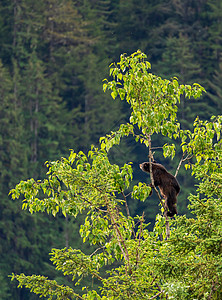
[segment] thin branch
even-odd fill
[[[92,253],[91,253],[90,257],[91,257],[100,250],[105,248],[105,246],[103,246],[98,248]]]
[[[112,225],[116,229],[116,233],[119,246],[124,257],[127,263],[128,268],[130,269],[129,258],[129,256],[128,251],[121,233],[119,229],[115,219],[114,214],[109,204],[109,202],[105,196],[106,207],[107,205],[107,211],[110,217]],[[97,190],[102,194],[103,194],[103,192],[100,188],[95,185],[91,186],[93,187]],[[87,182],[87,181],[83,179],[82,179],[86,184]]]
[[[127,265],[130,271],[129,256],[128,251],[125,243],[121,233],[116,222],[113,211],[112,210],[108,203],[107,199],[105,199],[107,207],[107,210],[109,214],[111,220],[111,224],[112,224],[116,231],[117,240],[120,248],[125,260],[126,260],[127,264]]]
[[[125,196],[126,198],[133,193],[131,192],[130,192],[126,195]]]
[[[75,294],[75,298],[76,297],[79,299],[84,300],[84,298],[77,294]]]
[[[136,264],[137,266],[140,259],[139,250],[141,242],[142,229],[142,225],[144,220],[144,213],[143,211],[142,218],[140,221],[140,225],[139,238],[139,242],[138,246],[136,250]]]
[[[160,291],[159,293],[152,297],[147,300],[150,300],[155,299],[156,298],[160,295],[166,291],[164,290]]]
[[[175,173],[175,178],[177,176],[180,168],[183,162],[187,161],[185,160],[190,160],[194,155],[189,156],[188,154],[184,159],[185,152],[184,154],[183,152],[182,157],[179,163]]]
[[[126,198],[126,197],[122,189],[121,192],[121,193],[124,199],[126,210],[128,218],[129,216],[130,218],[130,213]]]
[[[103,282],[104,280],[104,278],[103,278],[96,273],[94,272],[93,272],[90,274],[99,280]]]
[[[206,208],[207,206],[208,208],[208,206],[204,204],[197,198],[194,200],[197,200],[202,206]]]
[[[126,261],[129,268],[130,270],[129,260],[129,256],[128,251],[123,238],[115,220],[111,207],[109,205],[108,201],[105,197],[106,207],[107,205],[107,210],[110,216],[111,222],[114,227],[116,230],[117,238],[119,246]],[[102,194],[103,192],[100,188],[95,185],[92,186]],[[124,247],[124,249],[122,248]],[[122,246],[123,244],[123,247]]]
[[[165,204],[164,213],[164,214],[166,222],[166,240],[170,237],[170,233],[169,220],[167,214],[167,208]]]
[[[163,147],[152,147],[151,150],[159,149],[163,149]]]
[[[140,245],[141,238],[142,230],[142,225],[144,221],[144,212],[143,210],[142,218],[140,222],[140,227],[139,240],[139,247]]]
[[[121,194],[123,195],[125,203],[127,215],[129,219],[130,216],[130,213],[128,205],[126,198],[127,197],[121,189]],[[134,230],[132,227],[132,233],[134,238],[136,238],[136,235]]]
[[[83,201],[89,204],[93,207],[92,201],[91,203],[89,200],[88,200],[81,196],[80,196]],[[98,207],[94,206],[95,209],[101,212],[105,213],[108,211],[103,209],[102,209]]]
[[[212,295],[215,290],[215,286],[217,283],[218,282],[213,282],[212,280],[212,285],[210,293],[207,299],[210,300],[212,297]]]
[[[129,264],[129,256],[128,251],[125,244],[124,240],[118,227],[116,222],[115,221],[114,217],[111,214],[110,216],[112,221],[112,225],[115,227],[117,236],[118,243],[124,257],[127,263],[128,267],[130,267]],[[123,248],[122,246],[123,244]],[[124,251],[123,249],[124,247]]]
[[[180,168],[183,161],[183,160],[185,153],[184,154],[183,152],[182,157],[179,163],[175,173],[175,177],[176,177],[178,173]]]
[[[154,276],[152,275],[154,274],[150,275],[154,277],[153,278],[153,279],[151,283],[150,282],[150,287],[155,281],[157,276]]]

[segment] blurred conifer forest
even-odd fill
[[[222,0],[140,0],[83,0],[0,0],[0,99],[1,103],[0,120],[0,299],[26,300],[38,298],[24,289],[17,289],[16,284],[7,277],[10,273],[42,274],[63,283],[59,276],[52,266],[48,254],[52,248],[59,248],[71,246],[80,247],[87,253],[87,245],[81,245],[79,234],[79,221],[61,215],[54,218],[42,213],[32,215],[22,210],[21,201],[13,201],[8,193],[20,180],[28,178],[42,179],[47,171],[45,161],[57,160],[68,153],[70,148],[79,151],[88,149],[91,144],[98,145],[100,137],[117,128],[123,122],[128,118],[129,108],[118,99],[113,101],[108,93],[102,92],[103,79],[108,77],[110,63],[118,60],[121,53],[131,54],[138,49],[146,53],[152,65],[152,72],[167,78],[177,77],[181,83],[199,82],[207,91],[200,100],[187,102],[181,99],[179,121],[184,129],[189,128],[197,115],[203,120],[207,120],[213,115],[221,114],[222,102],[222,89],[221,85],[222,71]],[[110,160],[118,164],[133,161],[134,181],[149,181],[148,177],[139,170],[139,163],[147,160],[148,153],[145,146],[139,146],[132,141],[122,142],[118,149],[114,147],[110,154]],[[146,221],[152,224],[159,209],[158,200],[153,197],[143,203],[128,202],[133,216],[144,211]],[[178,214],[187,214],[187,195],[195,189],[194,177],[183,176],[183,167],[177,176],[182,189],[178,201]],[[174,174],[181,157],[177,157],[172,161],[163,157],[161,148],[167,140],[154,139],[153,144],[157,147],[154,158]]]

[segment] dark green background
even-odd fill
[[[98,138],[117,128],[122,122],[126,122],[129,114],[129,108],[118,100],[113,101],[109,94],[104,94],[102,88],[102,80],[109,75],[109,63],[118,60],[121,53],[130,54],[138,49],[147,54],[154,73],[169,78],[176,76],[182,84],[197,82],[205,87],[207,94],[198,101],[194,100],[186,102],[182,98],[179,113],[179,120],[184,128],[191,126],[197,114],[204,120],[221,113],[222,99],[221,83],[222,79],[221,59],[222,41],[222,0],[182,0],[176,1],[146,0],[78,0],[0,0],[0,99],[1,103],[0,116],[0,299],[36,299],[36,297],[23,289],[17,289],[7,276],[12,273],[41,274],[62,282],[59,273],[55,271],[49,260],[50,249],[68,246],[86,248],[81,242],[78,232],[81,219],[75,220],[60,216],[55,218],[41,214],[33,215],[21,210],[21,202],[12,201],[7,193],[20,181],[31,177],[42,179],[46,171],[45,160],[56,160],[68,154],[70,149],[87,151],[91,144],[98,145]],[[122,164],[129,161],[133,162],[134,180],[148,181],[148,177],[139,170],[138,164],[147,159],[147,149],[128,139],[112,150],[109,157],[114,163]],[[177,177],[181,185],[178,208],[180,214],[186,213],[187,196],[195,187],[194,178],[183,175],[183,167]],[[157,200],[153,197],[142,203],[129,203],[132,214],[141,214],[144,209],[147,222],[152,223],[159,209]],[[156,150],[154,157],[173,173],[181,156],[178,152],[173,162],[163,158],[160,150]],[[153,146],[161,146],[167,141],[159,137],[153,140]]]

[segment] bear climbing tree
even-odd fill
[[[110,66],[111,80],[106,80],[103,85],[104,91],[111,90],[111,96],[128,102],[131,109],[129,122],[120,126],[118,130],[102,137],[98,148],[92,147],[87,153],[71,151],[69,157],[53,162],[47,162],[48,169],[47,178],[41,181],[32,179],[20,182],[11,192],[13,199],[23,196],[23,207],[32,213],[45,212],[57,215],[59,211],[65,216],[75,218],[81,214],[80,234],[84,243],[88,243],[87,255],[79,249],[68,248],[51,250],[50,256],[53,263],[65,276],[69,276],[69,284],[64,285],[44,276],[36,275],[13,274],[12,278],[18,281],[20,287],[24,286],[42,297],[61,299],[101,300],[112,299],[146,300],[151,299],[222,299],[221,288],[222,277],[221,268],[221,219],[222,207],[221,174],[222,164],[221,139],[222,117],[215,117],[210,121],[195,120],[193,132],[181,129],[177,119],[178,103],[182,94],[185,98],[199,97],[204,90],[200,85],[180,85],[177,79],[166,80],[149,72],[150,65],[146,60],[146,55],[138,51],[130,56],[121,55],[119,62]],[[134,201],[146,201],[152,189],[141,181],[132,187],[133,167],[129,161],[121,167],[109,161],[109,151],[114,145],[118,146],[122,138],[131,135],[139,142],[147,145],[148,166],[153,166],[153,170],[150,174],[154,190],[158,185],[166,199],[168,195],[163,182],[158,181],[160,175],[156,176],[156,171],[166,172],[163,167],[154,163],[151,142],[151,138],[154,133],[163,136],[180,140],[183,155],[178,166],[177,171],[183,162],[192,157],[195,161],[190,161],[186,168],[192,167],[192,171],[201,182],[198,187],[197,195],[190,195],[192,212],[196,214],[197,218],[187,218],[187,216],[176,216],[173,220],[166,215],[157,214],[153,230],[149,228],[144,215],[131,216],[127,201],[131,196]],[[163,148],[163,157],[175,157],[175,144],[165,144]],[[175,194],[179,194],[179,186],[172,176],[167,175],[167,180],[173,183]],[[76,291],[76,287],[86,276],[91,276],[94,280],[89,280],[87,284],[82,284],[80,292]],[[175,203],[168,204],[169,214],[176,213]],[[93,288],[95,284],[99,285],[98,289]],[[169,236],[169,228],[173,229]],[[141,165],[147,170],[146,165]]]
[[[164,166],[155,162],[149,163],[150,162],[145,162],[141,164],[140,165],[141,170],[148,173],[152,172],[153,176],[154,184],[155,187],[159,187],[162,197],[166,200],[166,204],[168,209],[167,214],[167,216],[172,217],[176,214],[177,214],[177,206],[176,208],[177,200],[177,195],[178,195],[180,191],[180,187],[178,182],[176,178],[166,170]],[[152,182],[149,187],[153,187]],[[150,194],[151,195],[152,193],[152,189]]]

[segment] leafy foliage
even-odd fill
[[[69,248],[51,250],[51,259],[56,268],[78,285],[85,276],[91,276],[100,282],[99,290],[83,288],[82,294],[76,293],[72,287],[61,285],[43,276],[12,275],[12,279],[19,280],[19,287],[25,286],[38,295],[53,299],[53,295],[58,299],[153,299],[159,297],[163,299],[218,299],[221,295],[221,234],[222,230],[221,213],[221,142],[222,116],[212,117],[211,121],[201,121],[197,118],[194,123],[193,132],[181,129],[177,119],[177,106],[181,96],[198,98],[204,90],[200,85],[179,85],[177,78],[169,81],[148,73],[150,66],[144,54],[139,51],[128,57],[122,55],[119,63],[110,66],[113,80],[105,82],[103,90],[110,89],[113,98],[120,97],[131,105],[131,115],[127,124],[122,124],[117,131],[101,138],[101,150],[92,146],[87,155],[81,151],[77,152],[72,150],[68,158],[63,158],[59,161],[47,163],[48,168],[47,179],[40,181],[32,179],[20,182],[11,192],[14,199],[24,196],[23,209],[27,209],[32,213],[40,211],[55,215],[60,211],[65,215],[76,216],[85,212],[85,219],[79,230],[84,243],[88,241],[91,247],[96,246],[88,256],[80,250]],[[178,216],[173,221],[159,214],[156,217],[156,222],[153,231],[149,231],[143,215],[131,217],[127,201],[129,196],[127,190],[132,188],[131,196],[136,200],[145,201],[151,189],[141,182],[131,187],[133,176],[132,163],[127,163],[120,167],[109,162],[108,153],[112,146],[119,143],[122,137],[131,134],[139,141],[149,147],[150,159],[152,158],[151,136],[154,132],[176,138],[180,138],[182,150],[187,157],[186,169],[191,168],[193,174],[199,181],[196,195],[190,194],[190,208],[195,217]],[[165,156],[175,156],[175,148],[167,144],[164,149]],[[140,134],[135,134],[135,125],[141,130]],[[171,228],[170,238],[167,233],[169,223]],[[106,268],[106,276],[102,275]]]
[[[102,149],[106,147],[107,151],[114,144],[118,144],[121,137],[131,134],[135,135],[136,140],[148,146],[148,140],[147,136],[156,133],[160,133],[164,136],[177,138],[180,129],[180,125],[177,120],[177,113],[178,109],[177,105],[180,101],[181,94],[185,96],[185,97],[190,99],[192,97],[199,98],[204,90],[199,84],[187,85],[179,85],[177,78],[173,78],[172,80],[163,79],[147,71],[151,67],[149,62],[145,61],[146,55],[139,51],[128,58],[121,54],[120,62],[116,65],[112,65],[110,69],[110,75],[112,75],[115,80],[104,83],[103,88],[105,92],[107,88],[112,90],[111,95],[114,99],[119,95],[120,99],[125,100],[129,103],[132,110],[130,118],[130,123],[121,125],[117,133],[108,136],[104,140],[105,146],[101,145]],[[140,135],[134,133],[134,126],[137,126],[142,131]],[[169,147],[165,146],[165,156],[167,156]],[[174,153],[170,150],[170,154]]]
[[[109,94],[104,95],[100,86],[102,80],[106,75],[106,66],[123,52],[132,53],[138,48],[148,53],[155,74],[169,78],[176,76],[181,84],[196,81],[204,85],[208,93],[199,101],[188,101],[182,95],[176,114],[183,130],[188,129],[192,131],[192,125],[197,113],[203,121],[218,113],[221,107],[221,1],[209,0],[171,0],[167,1],[159,0],[140,1],[140,6],[136,0],[101,1],[53,0],[46,1],[2,0],[0,4],[0,58],[3,63],[0,67],[1,125],[0,141],[1,165],[0,205],[1,299],[37,299],[24,290],[17,290],[12,287],[7,277],[10,272],[31,274],[35,272],[54,278],[56,273],[48,263],[47,255],[51,247],[79,246],[78,228],[84,215],[76,220],[68,215],[63,219],[59,213],[56,219],[45,214],[32,215],[20,211],[20,203],[11,201],[7,191],[23,178],[43,178],[45,173],[44,160],[57,160],[61,156],[66,156],[70,148],[87,153],[91,143],[96,144],[99,137],[125,123],[128,115],[128,104],[124,101],[109,101]],[[134,141],[136,137],[141,140],[135,125],[132,133],[126,125],[124,130],[130,134],[123,139],[123,128],[106,138],[111,139],[110,144],[102,144],[107,149],[115,143],[120,145],[110,148],[109,155],[110,161],[123,165],[125,161],[137,162],[147,157],[146,147]],[[158,147],[155,151],[155,159],[161,161],[163,152],[159,149],[163,146],[165,157],[164,163],[170,171],[180,163],[180,137],[175,141],[158,134],[152,137],[152,148]],[[192,168],[188,170],[180,169],[178,179],[182,188],[179,198],[178,209],[180,214],[192,215],[187,210],[187,196],[191,191],[194,195],[196,180],[190,176]],[[149,206],[136,200],[129,199],[128,204],[131,215],[141,214],[144,208],[147,220],[153,223],[158,208],[155,196],[149,199]],[[145,179],[138,166],[134,166],[134,181],[127,190],[127,194],[131,191],[133,185],[142,186],[141,194],[144,200],[149,190],[144,183],[138,183],[138,179]],[[180,283],[169,285],[172,289],[183,290]],[[141,192],[135,188],[136,197]],[[85,243],[82,248],[88,248]],[[185,153],[182,160],[187,158]]]

